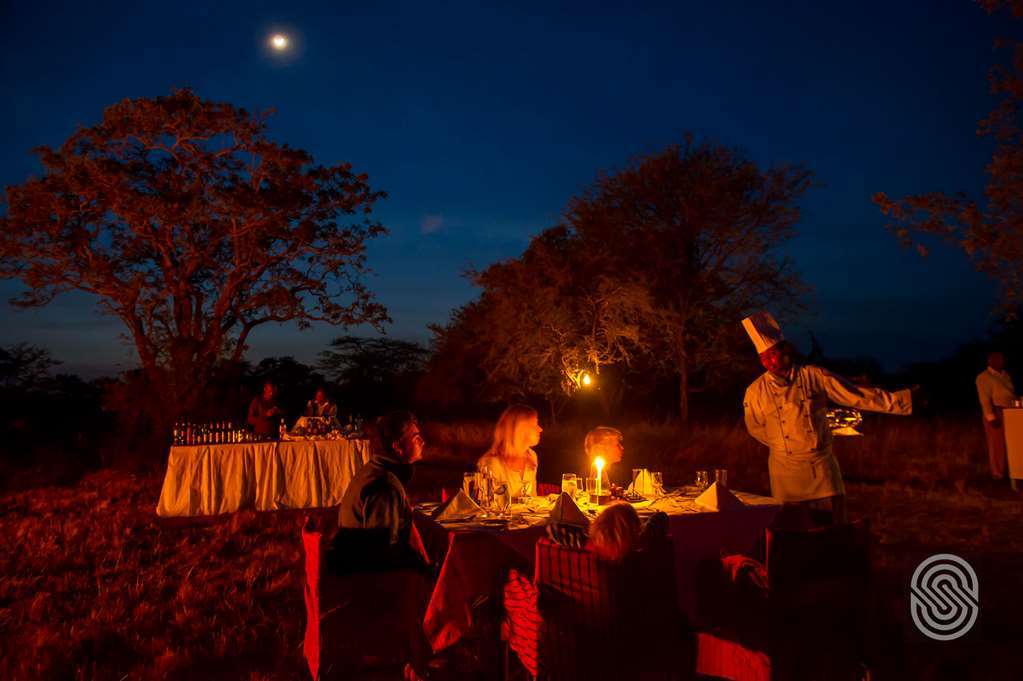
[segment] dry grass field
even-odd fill
[[[161,478],[100,470],[71,486],[42,488],[0,496],[0,679],[304,679],[300,649],[303,617],[299,531],[304,513],[244,513],[208,520],[163,520],[154,515]],[[876,534],[875,624],[869,645],[877,679],[940,678],[971,679],[1018,678],[1023,644],[1023,602],[1017,576],[1023,572],[1022,498],[984,480],[982,435],[978,423],[943,423],[891,418],[866,421],[864,438],[841,440],[836,446],[848,481],[852,513],[869,516]],[[639,424],[624,428],[628,461],[666,471],[669,481],[688,481],[699,466],[728,465],[735,488],[767,492],[765,452],[738,426],[697,426],[685,437],[672,427]],[[919,559],[943,550],[967,557],[981,575],[981,619],[971,634],[954,644],[934,644],[913,630],[906,603],[908,578]],[[489,424],[426,424],[429,462],[416,474],[419,493],[429,497],[442,485],[457,485],[461,472],[489,443]],[[566,425],[544,431],[541,477],[553,482],[563,470],[582,470],[582,428]]]

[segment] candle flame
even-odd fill
[[[581,379],[582,385],[586,386],[590,386],[592,382],[592,378],[588,373],[584,373]]]

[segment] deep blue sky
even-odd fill
[[[980,190],[989,147],[975,137],[976,122],[991,107],[986,78],[1000,24],[967,0],[928,3],[851,2],[741,3],[579,3],[554,9],[547,3],[481,6],[479,2],[346,3],[260,2],[56,3],[35,0],[0,3],[2,106],[0,110],[0,184],[18,184],[36,169],[31,147],[62,142],[78,126],[99,122],[103,108],[121,98],[167,94],[174,86],[190,86],[203,96],[258,110],[277,108],[270,135],[311,151],[321,163],[351,162],[391,195],[379,213],[392,234],[371,247],[372,286],[393,316],[392,336],[426,340],[428,323],[445,321],[450,310],[477,294],[459,275],[465,269],[519,254],[533,234],[556,222],[568,199],[592,181],[596,173],[681,140],[686,131],[743,148],[760,163],[804,162],[823,185],[807,196],[799,237],[785,248],[815,291],[812,316],[802,325],[815,331],[829,355],[874,355],[890,366],[944,355],[988,328],[994,291],[956,252],[944,251],[926,260],[899,248],[869,196],[880,189],[896,196],[927,190]],[[115,319],[100,317],[88,298],[71,294],[42,310],[25,312],[0,304],[0,345],[26,340],[48,347],[72,369],[92,373],[135,362]],[[311,360],[338,330],[279,327],[256,332],[251,358],[280,353]],[[297,47],[286,60],[267,55],[265,40],[277,28],[289,32]],[[17,285],[0,281],[0,297],[8,298]],[[805,333],[792,327],[789,335],[805,346]]]

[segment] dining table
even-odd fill
[[[428,554],[441,566],[424,618],[424,631],[434,651],[438,652],[458,642],[474,628],[474,605],[500,594],[510,568],[531,574],[534,566],[536,541],[545,536],[548,520],[559,495],[526,498],[525,503],[512,504],[506,513],[480,512],[449,520],[434,518],[438,504],[424,504],[416,507],[415,523]],[[668,518],[668,531],[673,543],[677,592],[680,609],[691,621],[695,620],[697,607],[696,586],[699,565],[709,560],[716,560],[728,553],[754,553],[781,505],[776,499],[746,492],[730,490],[742,505],[725,511],[713,510],[697,502],[701,489],[690,486],[666,491],[663,495],[630,502],[642,520],[662,511]],[[594,518],[607,506],[588,503],[580,494],[578,506],[590,519]]]

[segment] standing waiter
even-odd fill
[[[860,387],[820,367],[795,364],[792,347],[784,338],[777,322],[768,312],[757,312],[741,322],[754,344],[766,371],[747,388],[744,400],[745,423],[750,434],[769,448],[769,472],[772,496],[784,502],[804,502],[831,499],[834,523],[845,523],[845,489],[838,463],[832,452],[832,435],[826,416],[828,401],[856,409],[906,415],[912,412],[911,390],[889,392],[879,389]]]
[[[1001,352],[993,351],[988,354],[988,367],[976,377],[975,383],[984,418],[985,433],[988,447],[990,471],[994,479],[999,480],[1005,478],[1007,463],[1007,446],[1005,432],[1002,423],[1002,410],[1011,405],[1016,396],[1012,380],[1005,370],[1005,358]]]

